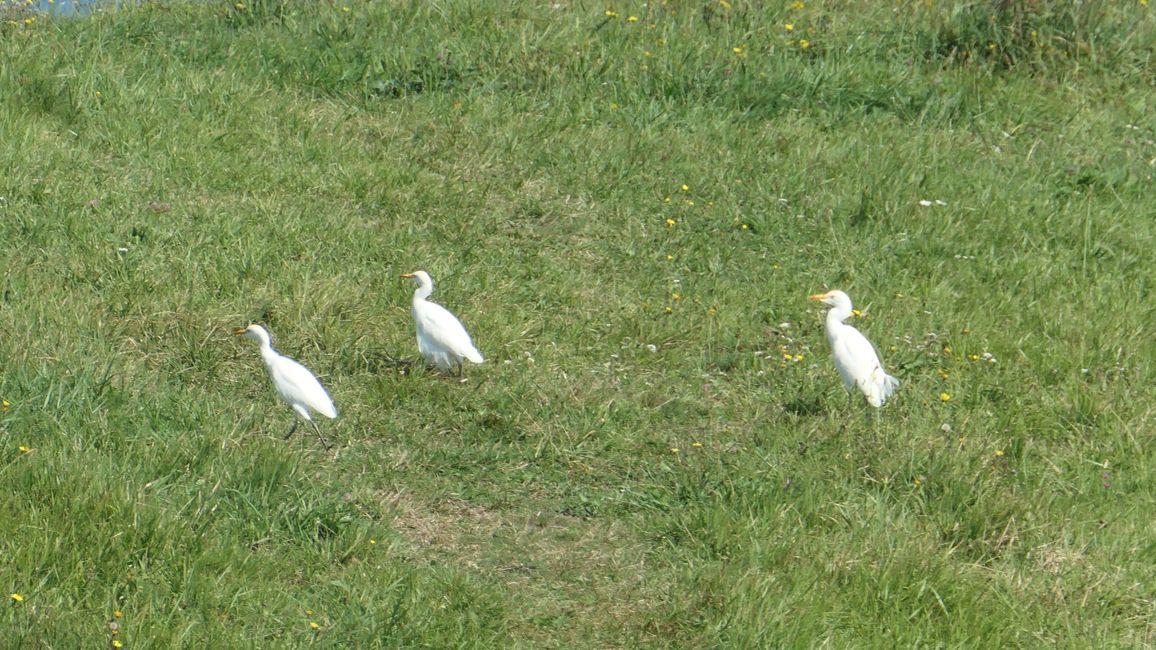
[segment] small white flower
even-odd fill
[[[658,349],[657,345],[653,344],[648,344],[646,347],[647,350],[652,353],[657,353]]]
[[[919,201],[919,204],[924,207],[929,207],[933,205],[933,201],[924,199]]]

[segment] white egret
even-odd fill
[[[453,314],[443,307],[426,299],[433,293],[433,281],[427,272],[421,270],[400,275],[405,279],[413,279],[419,284],[414,293],[412,303],[412,312],[416,325],[416,330],[419,352],[426,361],[447,372],[457,365],[460,377],[464,377],[464,360],[479,364],[484,362],[483,357],[474,345],[468,333],[462,324]]]
[[[234,334],[259,341],[261,356],[268,370],[278,396],[292,407],[294,411],[312,425],[324,447],[328,449],[329,445],[311,416],[311,411],[321,414],[331,419],[336,418],[338,413],[329,395],[316,377],[306,368],[296,361],[275,351],[272,346],[269,333],[262,326],[251,324],[246,327],[234,329]],[[293,424],[285,439],[291,438],[300,421],[295,418]]]
[[[809,298],[832,306],[826,316],[826,336],[831,347],[836,367],[849,394],[855,386],[862,392],[873,407],[881,407],[885,401],[898,387],[899,381],[885,372],[875,349],[866,337],[855,328],[842,322],[852,315],[852,301],[844,291],[833,290],[823,294],[813,295]]]

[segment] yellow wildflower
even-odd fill
[[[667,261],[672,261],[674,260],[674,256],[669,254],[665,256]]]
[[[627,18],[627,22],[634,23],[639,21],[637,20],[639,20],[637,16],[632,15]]]
[[[1003,457],[1005,454],[1004,450],[998,448],[995,452],[995,456],[998,457]]]
[[[114,618],[119,619],[123,617],[123,612],[119,610],[115,610],[113,614]]]
[[[811,45],[809,40],[805,39],[800,39],[799,44],[800,48],[804,50],[809,49],[810,45]]]
[[[12,404],[7,400],[0,400],[0,412],[7,412]]]
[[[672,227],[676,225],[677,221],[675,219],[671,218],[666,218],[665,222],[668,227]]]
[[[312,630],[316,631],[320,629],[320,625],[316,622],[315,621],[311,621],[310,620],[309,625]]]
[[[684,192],[688,192],[690,188],[689,187],[687,184],[682,184],[681,186],[681,190]]]
[[[692,447],[696,448],[700,448],[703,446],[701,442],[700,442],[694,441],[696,442],[692,442]]]
[[[677,301],[681,300],[681,296],[679,293],[676,292],[672,293],[672,300]]]
[[[117,639],[113,639],[111,642],[111,647],[116,648],[116,649],[123,648],[123,644],[121,641]]]
[[[374,545],[376,545],[377,542],[376,539],[371,538],[370,540],[369,538],[369,544]]]
[[[862,312],[858,309],[852,309],[852,315],[855,317],[860,317],[862,316]]]
[[[18,447],[18,449],[21,454],[26,454],[32,451],[32,449],[26,446],[22,445]]]
[[[951,400],[952,399],[950,394],[946,392],[942,392],[939,397],[940,401],[943,402],[947,402]]]
[[[678,454],[680,450],[676,447],[673,447],[669,450],[674,454]]]
[[[803,354],[795,354],[792,361],[799,362],[803,361],[805,357],[804,356]]]
[[[718,313],[717,312],[716,308],[712,307],[708,307],[707,312],[708,316],[714,316]]]
[[[785,30],[789,31],[793,31],[794,27],[793,23],[784,23],[783,27],[784,26]]]
[[[19,603],[24,601],[24,596],[18,593],[10,593],[10,598],[14,603]]]
[[[724,9],[730,9],[732,5],[731,4],[731,3],[726,0],[719,0],[719,2],[720,6]]]
[[[607,9],[604,14],[609,18],[615,18],[619,16],[619,14],[611,9]]]

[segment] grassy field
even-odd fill
[[[638,2],[253,2],[153,4],[71,20],[32,14],[10,2],[0,12],[0,587],[0,646],[7,648],[358,648],[1151,647],[1156,645],[1156,193],[1156,20],[1146,2]],[[806,297],[827,287],[848,290],[863,314],[851,321],[872,339],[901,390],[880,412],[845,397],[822,332],[824,308]],[[230,334],[250,321],[267,323],[277,347],[318,373],[342,414],[321,428],[336,446],[327,454],[307,429],[284,442],[293,414],[275,398],[255,346]],[[460,316],[488,361],[461,383],[418,365],[407,283],[399,273],[429,270],[438,300]]]

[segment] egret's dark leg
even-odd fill
[[[299,423],[299,420],[296,418],[294,418],[293,423],[289,431],[285,436],[284,439],[287,440],[294,434]]]
[[[331,448],[329,444],[326,440],[321,433],[319,428],[317,424],[311,420],[310,422],[315,430],[324,448],[328,450]]]

